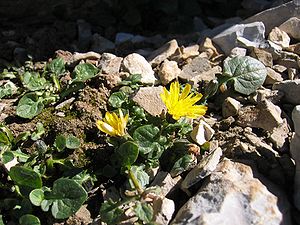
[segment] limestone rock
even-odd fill
[[[187,189],[199,181],[210,175],[216,168],[219,162],[222,155],[222,149],[220,148],[216,148],[216,149],[212,151],[209,155],[205,155],[201,160],[187,175],[181,184],[181,188],[184,190]]]
[[[251,57],[252,55],[255,59],[256,58],[266,66],[268,67],[272,67],[273,65],[273,60],[272,53],[269,52],[263,49],[258,48],[254,48],[251,53]]]
[[[280,82],[274,84],[272,88],[274,90],[278,90],[284,93],[284,95],[283,100],[288,103],[290,103],[296,105],[300,104],[300,79],[295,79],[297,80],[287,80]]]
[[[283,81],[283,78],[281,74],[279,73],[278,73],[269,67],[266,67],[267,71],[267,75],[265,80],[264,83],[266,85],[273,85],[274,83]]]
[[[152,67],[159,65],[162,62],[169,57],[174,54],[178,47],[177,41],[175,39],[168,42],[160,48],[154,51],[148,58],[148,60]]]
[[[276,127],[277,127],[283,122],[281,116],[281,110],[280,108],[269,101],[263,101],[258,103],[258,105],[254,106],[248,106],[242,107],[239,111],[237,123],[241,126],[244,127],[248,127],[246,126],[252,127],[261,128],[267,131],[273,132],[271,131]]]
[[[287,30],[283,29],[279,26],[292,17],[299,17],[300,13],[300,6],[294,3],[296,1],[289,1],[289,2],[266,10],[248,18],[241,23],[250,23],[258,21],[260,21],[264,23],[266,30],[265,28],[267,35],[274,27],[278,27],[284,31],[288,33]],[[296,32],[300,29],[296,29],[294,31]]]
[[[221,74],[222,72],[222,68],[219,66],[215,66],[210,69],[211,70],[205,71],[193,77],[189,80],[192,85],[196,88],[198,87],[198,83],[202,81],[208,81],[206,82],[212,81],[216,79],[216,74]]]
[[[124,71],[128,72],[131,74],[141,74],[142,78],[141,77],[141,82],[145,84],[154,84],[157,79],[156,78],[154,75],[154,71],[153,71],[151,66],[146,60],[144,57],[136,53],[132,53],[125,57],[123,60],[122,66]]]
[[[241,103],[233,98],[229,97],[227,97],[223,103],[222,106],[222,114],[224,118],[226,118],[230,116],[236,116],[241,106]]]
[[[134,102],[135,102],[149,113],[154,116],[160,115],[164,109],[166,111],[166,107],[162,101],[160,97],[160,95],[163,91],[163,87],[161,86],[157,86],[159,87],[141,87],[137,92],[132,98]]]
[[[228,159],[224,159],[212,173],[208,179],[200,189],[197,194],[190,199],[178,212],[171,224],[174,225],[182,225],[186,224],[193,225],[218,225],[222,224],[243,225],[253,224],[257,225],[261,224],[276,225],[291,225],[289,204],[287,199],[283,192],[276,186],[268,181],[249,166],[237,162],[233,162]],[[253,175],[255,172],[255,179]]]
[[[213,136],[215,132],[204,120],[200,120],[199,124],[193,129],[190,135],[191,137],[197,144],[202,145],[206,142],[210,140]]]
[[[209,71],[211,68],[210,61],[207,59],[199,56],[195,58],[189,63],[184,66],[183,67],[181,72],[179,75],[180,78],[185,80],[189,80],[197,76],[199,76],[204,72]]]
[[[231,59],[232,58],[236,56],[246,56],[247,50],[246,48],[236,47],[232,49],[230,55]]]
[[[176,62],[174,61],[170,61],[166,59],[161,65],[158,74],[160,79],[163,85],[165,85],[172,81],[173,79],[177,78],[181,71],[178,66]]]
[[[300,36],[299,32],[300,28],[300,19],[297,17],[292,17],[280,25],[279,28],[283,31],[287,33],[291,37],[295,39],[300,40]]]
[[[105,38],[98,34],[94,34],[92,39],[91,50],[95,52],[102,53],[107,51],[111,51],[115,48],[115,44],[109,40]]]
[[[169,224],[170,220],[171,220],[175,210],[175,204],[173,201],[173,200],[166,198],[157,198],[153,203],[154,215],[154,221],[158,224],[163,224],[161,225],[168,224]]]
[[[207,55],[209,59],[212,58],[219,56],[220,54],[210,38],[206,37],[202,42],[199,47],[199,52],[203,52],[207,53]]]
[[[243,24],[239,24],[231,27],[227,29],[213,38],[213,42],[217,44],[223,51],[226,55],[229,55],[231,51],[234,47],[239,47],[239,43],[237,41],[239,38],[242,42],[243,41],[245,40],[250,42],[253,47],[259,47],[262,42],[263,42],[265,37],[264,38],[265,29],[264,24],[261,22],[253,22],[255,23]]]
[[[103,53],[99,62],[99,65],[101,69],[101,72],[107,74],[111,74],[118,73],[120,69],[123,58],[122,57],[118,57],[110,53]]]
[[[270,135],[270,138],[269,138],[274,145],[275,148],[280,149],[284,146],[285,142],[286,144],[288,140],[289,127],[286,119],[283,119],[283,121],[278,127],[274,128]]]
[[[299,149],[300,143],[300,105],[297,105],[293,110],[292,115],[292,119],[294,124],[295,132],[291,141],[290,146],[290,150],[292,157],[295,161],[296,165],[296,170],[294,180],[294,203],[298,210],[300,210],[300,153]]]
[[[282,47],[282,48],[286,48],[289,47],[290,39],[290,38],[287,33],[283,31],[277,27],[274,27],[269,34],[268,39],[269,40]]]
[[[185,60],[191,57],[195,57],[199,55],[199,45],[193,45],[186,47],[182,47],[180,48],[182,55],[182,59]]]
[[[182,180],[181,176],[171,177],[170,173],[162,171],[159,171],[155,178],[151,184],[151,186],[155,186],[156,185],[160,187],[161,191],[160,195],[164,197],[174,189],[180,184]]]

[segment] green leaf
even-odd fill
[[[176,161],[173,167],[170,172],[171,176],[174,177],[189,169],[193,166],[195,165],[195,163],[192,156],[190,154],[186,154]]]
[[[158,143],[160,139],[160,132],[159,128],[152,125],[145,125],[136,129],[133,134],[133,138],[137,143],[139,147],[140,152],[143,154],[147,154],[154,151],[155,152],[160,151],[162,150],[162,146]]]
[[[29,198],[32,204],[36,206],[41,206],[42,201],[43,201],[45,196],[44,195],[44,191],[41,189],[35,189],[31,191],[29,195]]]
[[[53,203],[51,209],[52,215],[57,219],[63,219],[67,218],[77,212],[81,206],[86,200],[87,198],[87,194],[83,187],[75,181],[71,179],[65,178],[60,178],[54,182],[53,187],[51,194],[51,200],[53,200]]]
[[[139,152],[138,146],[133,142],[132,141],[128,141],[124,143],[116,150],[116,154],[118,155],[118,160],[119,160],[122,167],[128,167],[132,165],[136,160],[138,156]]]
[[[148,204],[144,202],[136,202],[136,204],[134,208],[134,211],[137,217],[145,223],[147,223],[151,221],[153,217],[153,208]]]
[[[28,214],[21,216],[19,219],[19,224],[22,225],[41,225],[41,223],[38,217],[35,216],[30,214]]]
[[[68,135],[66,138],[66,140],[65,144],[67,148],[72,149],[76,149],[80,147],[80,140],[76,137],[72,135]]]
[[[234,87],[235,91],[243,94],[248,95],[252,93],[259,87],[263,84],[266,77],[267,73],[265,66],[258,60],[248,56],[237,56],[233,58],[224,61],[224,66],[223,75],[229,77],[227,81],[232,80],[234,81]]]
[[[42,180],[40,175],[31,169],[26,167],[20,166],[15,166],[11,168],[9,172],[9,175],[11,178],[17,185],[22,186],[29,187],[30,189],[34,189],[41,188],[42,186]]]
[[[74,70],[74,80],[77,81],[81,81],[83,82],[95,76],[96,76],[99,71],[100,70],[93,65],[88,63],[84,63],[76,66]]]
[[[47,84],[47,80],[43,77],[40,77],[40,74],[35,72],[25,72],[24,76],[23,74],[23,78],[22,82],[24,86],[25,87],[31,91],[35,91],[45,89]]]
[[[7,151],[3,153],[2,156],[2,163],[5,164],[13,160],[14,159],[14,155],[11,151]]]
[[[142,166],[132,166],[130,169],[133,174],[139,183],[142,188],[145,188],[149,183],[149,176],[144,170],[144,165],[140,165]],[[134,185],[131,179],[129,181],[131,187],[134,188]]]
[[[55,140],[54,145],[56,147],[58,151],[63,151],[65,149],[66,145],[66,139],[64,135],[58,135]]]
[[[115,92],[111,94],[108,100],[108,102],[112,107],[116,108],[120,108],[124,102],[126,102],[128,98],[126,94],[124,92],[120,91],[119,92]]]
[[[65,69],[65,63],[63,59],[59,57],[60,58],[57,58],[53,60],[49,63],[47,64],[47,68],[49,72],[56,74],[58,76],[63,73],[64,73]]]
[[[6,145],[9,145],[10,143],[10,141],[5,133],[0,131],[0,142]]]
[[[31,134],[31,138],[34,142],[35,141],[41,138],[41,137],[45,132],[45,130],[42,123],[40,122],[39,121],[36,125],[36,130]]]
[[[17,88],[15,84],[10,81],[7,81],[4,85],[0,87],[0,99],[5,98],[3,97],[11,96],[17,92]]]
[[[141,78],[142,78],[141,74],[132,74],[130,75],[125,79],[120,82],[121,85],[127,85],[125,86],[134,85],[141,82]]]
[[[5,225],[3,221],[3,217],[0,213],[0,225]]]
[[[40,98],[34,93],[27,93],[20,99],[16,109],[16,114],[21,117],[24,118],[32,119],[35,116],[41,113],[44,107],[44,105],[41,98]]]
[[[0,124],[0,130],[2,130],[6,135],[9,141],[12,142],[14,139],[13,133],[12,132],[9,128],[4,125]]]
[[[15,142],[15,143],[19,143],[20,141],[24,141],[23,142],[27,140],[30,135],[30,132],[28,131],[26,131],[21,133],[16,137]]]
[[[114,225],[119,223],[124,212],[119,207],[118,209],[119,205],[118,203],[114,203],[110,198],[107,202],[102,203],[100,210],[101,221],[105,222],[107,224]]]

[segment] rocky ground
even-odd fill
[[[83,149],[88,151],[100,149],[106,144],[101,141],[94,141],[98,138],[95,122],[106,109],[106,103],[110,92],[116,88],[121,79],[131,74],[141,74],[143,85],[131,98],[153,116],[160,115],[165,107],[159,96],[163,87],[175,79],[192,84],[195,89],[202,93],[204,87],[224,72],[224,61],[237,56],[250,56],[258,60],[265,66],[267,74],[262,86],[250,94],[242,94],[228,87],[207,100],[208,111],[199,125],[204,135],[194,139],[200,145],[206,142],[211,142],[210,150],[206,155],[198,159],[197,165],[188,172],[172,177],[168,172],[158,171],[151,185],[159,185],[162,189],[164,199],[160,206],[161,212],[156,221],[161,224],[288,224],[300,224],[300,155],[298,148],[300,141],[300,79],[299,75],[300,59],[300,19],[300,5],[295,1],[287,2],[252,1],[252,5],[243,1],[238,10],[245,18],[235,17],[226,20],[214,17],[204,21],[196,15],[191,15],[194,29],[201,32],[184,35],[158,35],[150,36],[133,34],[133,26],[129,24],[126,33],[112,30],[113,24],[105,30],[99,30],[83,19],[69,24],[67,33],[71,36],[65,36],[65,27],[59,22],[30,34],[31,29],[25,29],[21,36],[19,32],[9,27],[1,33],[1,40],[5,40],[1,46],[1,62],[3,66],[13,59],[22,64],[26,61],[29,53],[36,59],[47,59],[55,50],[55,55],[64,59],[67,65],[71,67],[81,62],[89,62],[101,69],[100,80],[93,80],[82,90],[77,98],[70,98],[50,111],[44,112],[30,122],[14,118],[16,99],[2,99],[0,105],[0,122],[4,122],[16,135],[25,130],[32,130],[37,121],[49,119],[48,126],[54,133],[67,132],[90,139]],[[82,208],[64,224],[100,224],[86,208]],[[61,114],[65,105],[79,112],[79,116],[73,117]],[[252,13],[263,11],[248,18],[249,9]],[[209,13],[208,6],[202,10]],[[33,65],[37,67],[42,63],[37,62]],[[85,53],[72,53],[78,50]],[[53,139],[50,132],[47,137]],[[272,6],[276,7],[261,11]]]

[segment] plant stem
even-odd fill
[[[134,174],[133,173],[130,167],[128,170],[129,171],[128,173],[129,177],[132,181],[136,189],[140,195],[143,193],[143,190]]]

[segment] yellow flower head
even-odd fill
[[[176,82],[171,83],[170,90],[169,92],[164,86],[163,93],[160,94],[162,100],[166,106],[168,110],[168,113],[172,115],[173,119],[177,120],[181,117],[185,117],[194,119],[202,116],[206,113],[207,107],[203,105],[193,105],[197,102],[202,98],[202,94],[198,92],[195,96],[193,93],[190,93],[191,89],[191,85],[190,84],[186,84],[181,94],[180,91],[180,86],[178,81],[174,81]]]
[[[119,113],[120,117],[118,117],[116,113],[112,112],[113,113],[106,112],[105,117],[103,120],[98,120],[96,123],[97,126],[99,130],[108,134],[111,136],[124,136],[126,133],[126,127],[128,120],[128,113],[124,118],[124,116],[121,110],[119,108]]]

